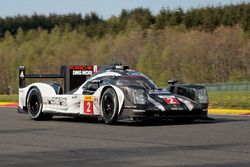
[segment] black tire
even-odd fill
[[[36,87],[32,87],[27,96],[27,107],[28,113],[31,118],[31,119],[38,120],[47,120],[52,118],[53,116],[48,114],[44,114],[42,111],[43,105],[42,97],[40,92],[38,88]]]
[[[116,122],[118,115],[118,108],[119,108],[117,95],[114,89],[112,88],[107,88],[102,95],[101,100],[101,108],[103,116],[103,119],[106,124],[114,124]]]

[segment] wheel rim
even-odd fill
[[[40,109],[40,103],[38,97],[36,95],[32,95],[30,99],[30,113],[34,116],[36,116]]]
[[[103,99],[103,113],[109,118],[111,118],[113,116],[114,110],[114,102],[113,98],[110,94],[106,94]]]

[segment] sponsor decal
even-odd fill
[[[95,111],[99,111],[100,109],[99,110],[100,107],[99,102],[99,98],[98,97],[94,97],[94,109]]]
[[[68,106],[67,103],[67,98],[65,97],[49,97],[47,101],[48,106],[49,105],[56,106]],[[46,105],[46,102],[45,103]]]
[[[76,76],[77,76],[92,75],[93,73],[93,66],[70,66],[71,75]]]
[[[92,71],[93,70],[93,66],[70,66],[70,70],[81,70]]]
[[[168,104],[174,105],[178,105],[179,103],[179,101],[173,96],[158,96],[161,98]]]
[[[97,97],[94,98],[94,103],[97,104],[99,104],[99,101]]]
[[[72,99],[76,99],[78,97],[76,96],[72,96]]]
[[[77,76],[86,75],[92,75],[93,72],[91,71],[75,70],[73,70],[72,73],[73,76]]]
[[[98,66],[97,65],[93,65],[93,72],[96,73],[98,72]]]
[[[84,96],[84,114],[88,114],[92,115],[93,113],[93,105],[94,97],[92,96]]]

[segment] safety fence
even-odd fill
[[[242,82],[233,82],[221,83],[205,84],[208,90],[208,91],[212,92],[213,91],[250,91],[250,81],[246,81]]]

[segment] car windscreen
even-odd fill
[[[126,76],[122,76],[117,79],[116,84],[116,85],[121,86],[141,86],[147,89],[157,89],[157,87],[150,79],[145,76],[141,75],[128,75]]]

